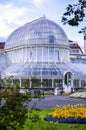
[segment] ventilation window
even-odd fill
[[[49,43],[54,43],[55,38],[54,35],[49,35]]]

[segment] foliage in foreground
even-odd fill
[[[1,103],[0,110],[0,130],[20,130],[23,126],[27,117],[28,110],[27,109],[25,105],[24,107],[24,102],[28,101],[29,100],[30,102],[28,95],[26,94],[20,94],[19,91],[21,91],[17,88],[9,87],[10,88],[5,88],[3,92],[0,93],[0,99],[2,99],[6,102],[2,104]]]
[[[40,122],[30,122],[24,127],[25,128],[21,130],[86,130],[86,124],[75,124],[61,123],[54,123],[50,122],[52,123],[48,122],[38,121]]]
[[[30,101],[32,100],[31,93],[20,93],[19,81],[18,83],[18,81],[13,83],[13,77],[11,76],[10,78],[2,80],[1,78],[0,81],[0,104],[1,102],[0,107],[0,130],[21,130],[23,127],[27,118],[27,115],[28,111],[27,106],[28,106]],[[29,81],[25,80],[23,80],[23,85],[25,90],[29,90]],[[35,78],[33,78],[31,79],[33,84],[35,85],[33,86],[31,87],[34,87],[39,84],[38,80]],[[31,107],[34,107],[39,100],[41,100],[40,95],[38,98],[40,99]]]
[[[56,123],[50,122],[43,120],[45,116],[46,117],[49,112],[52,112],[52,109],[45,109],[41,110],[35,110],[29,111],[28,116],[28,117],[25,124],[23,129],[21,130],[85,130],[86,128],[86,124],[77,124],[63,123],[57,123],[59,122]]]

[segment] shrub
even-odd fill
[[[32,114],[31,113],[30,118],[32,122],[37,122],[41,120],[40,116],[37,114]]]
[[[3,130],[7,129],[8,130],[18,130],[23,127],[24,124],[27,117],[27,113],[28,111],[26,107],[25,105],[24,107],[24,103],[27,99],[28,101],[28,95],[26,94],[21,94],[19,93],[19,89],[9,87],[9,88],[10,89],[6,88],[5,89],[2,93],[1,91],[0,98],[3,99],[3,97],[6,101],[5,103],[0,106],[0,127],[4,129]]]

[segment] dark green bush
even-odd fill
[[[37,122],[41,120],[40,116],[37,114],[32,114],[31,113],[30,118],[32,122]]]
[[[28,101],[28,100],[30,101],[28,97],[28,94],[21,94],[19,93],[19,89],[9,87],[9,89],[7,88],[6,87],[4,91],[0,93],[0,99],[1,99],[5,98],[3,99],[7,101],[3,104],[1,104],[0,109],[0,128],[1,126],[0,130],[2,129],[3,130],[20,130],[23,126],[25,122],[26,118],[27,120],[27,115],[28,111],[25,105],[24,106],[24,102]]]

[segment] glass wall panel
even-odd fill
[[[32,48],[30,48],[30,55],[29,60],[32,61]]]
[[[64,54],[65,50],[61,49],[60,50],[60,62],[63,62],[67,59],[63,58],[66,57],[66,54]]]
[[[32,48],[32,62],[35,62],[36,60],[36,48]]]
[[[52,62],[54,61],[54,49],[53,48],[49,48],[49,61]]]
[[[42,48],[37,48],[37,60],[38,62],[42,61]]]
[[[28,48],[27,53],[27,60],[29,63],[30,59],[30,48]]]
[[[75,90],[77,90],[79,87],[79,80],[74,80],[73,85]]]
[[[48,87],[48,88],[52,87],[52,79],[43,79],[43,87]]]
[[[83,79],[81,82],[81,86],[83,89],[86,85],[86,83]]]
[[[31,49],[27,49],[29,50],[27,55],[28,55],[29,62],[30,61],[35,62],[36,60],[36,48],[29,48]]]
[[[55,54],[54,57],[54,61],[57,62],[59,61],[59,51],[56,47],[54,50],[55,51],[54,54]]]
[[[27,62],[27,48],[26,48],[22,50],[23,52],[23,62]]]
[[[62,89],[63,88],[62,81],[61,79],[54,79],[54,86],[59,88]]]
[[[43,48],[43,60],[44,62],[48,62],[48,46],[47,48]]]

